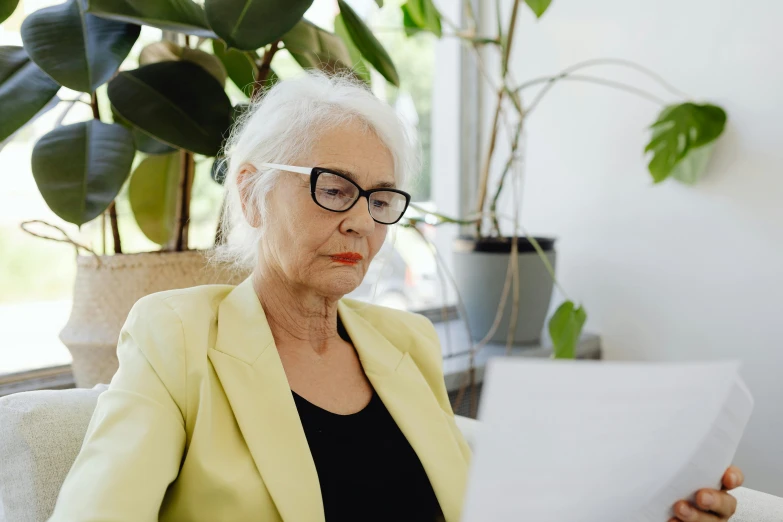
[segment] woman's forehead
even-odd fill
[[[375,133],[356,123],[351,122],[324,131],[312,144],[309,155],[311,162],[310,167],[321,167],[336,171],[348,177],[365,188],[383,186],[396,186],[396,180],[393,156],[387,147]]]

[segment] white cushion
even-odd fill
[[[783,498],[771,495],[747,488],[738,488],[730,492],[738,501],[738,506],[735,515],[731,518],[731,522],[779,522],[783,521]]]
[[[17,393],[0,398],[0,520],[11,522],[34,522],[45,521],[53,511],[60,488],[81,447],[86,430],[96,405],[99,394],[108,388],[106,384],[100,384],[91,389],[45,390]]]

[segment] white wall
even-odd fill
[[[574,62],[595,57],[624,57],[648,66],[691,95],[719,103],[728,111],[729,124],[712,160],[708,178],[692,189],[672,181],[653,187],[641,152],[648,137],[644,128],[653,121],[659,108],[647,101],[603,87],[572,82],[558,85],[529,121],[523,223],[529,231],[559,236],[559,277],[571,296],[584,302],[589,314],[588,328],[601,333],[607,358],[633,360],[700,360],[734,358],[744,361],[743,375],[756,399],[755,412],[735,462],[745,469],[748,487],[783,496],[783,141],[783,3],[778,0],[660,0],[653,2],[618,0],[556,0],[538,24],[524,8],[512,60],[517,80],[554,72]],[[593,71],[612,78],[631,81],[665,97],[667,93],[640,76],[605,67]]]

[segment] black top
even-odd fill
[[[326,522],[376,521],[391,522],[433,522],[442,516],[438,502],[420,460],[374,390],[369,404],[361,411],[348,415],[339,415],[320,408],[292,391],[319,478]],[[340,336],[349,341],[343,327],[339,325]]]

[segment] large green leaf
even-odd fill
[[[115,108],[111,107],[112,118],[115,123],[122,125],[131,130],[136,149],[147,154],[166,154],[178,150],[168,145],[145,133],[136,127],[117,113]]]
[[[164,40],[149,44],[142,49],[139,56],[139,65],[146,65],[163,61],[178,61],[183,60],[198,64],[202,67],[220,82],[221,86],[224,86],[227,78],[227,72],[223,64],[219,58],[212,54],[196,49],[181,46],[173,42]]]
[[[525,0],[526,3],[534,13],[539,19],[546,11],[550,5],[552,0]]]
[[[92,92],[112,77],[128,54],[140,33],[140,26],[101,18],[84,12],[84,0],[69,0],[65,3],[38,10],[27,17],[20,28],[25,48],[33,61],[55,80],[64,86],[77,91]]]
[[[162,62],[143,66],[135,70],[122,72],[108,84],[108,95],[114,109],[124,118],[145,132],[170,145],[208,156],[216,155],[231,124],[232,105],[219,82],[201,67],[188,61]]]
[[[339,71],[351,71],[351,56],[347,47],[339,36],[324,30],[308,21],[303,19],[298,23],[287,33],[282,38],[285,47],[300,65],[304,68],[313,68],[322,70],[328,73]]]
[[[207,38],[215,38],[215,34],[210,28],[203,9],[191,0],[88,0],[88,12],[105,18],[143,25],[147,25],[161,29],[179,32]]]
[[[343,42],[348,50],[354,74],[369,84],[371,80],[370,72],[363,60],[360,52],[353,42],[348,32],[341,14],[337,14],[334,20],[335,33]]]
[[[548,328],[553,344],[554,358],[559,359],[574,359],[583,326],[586,320],[586,313],[582,306],[576,307],[572,301],[565,301],[557,310],[548,323]]]
[[[381,44],[362,20],[348,5],[344,0],[338,0],[338,4],[348,32],[352,40],[361,53],[363,57],[391,83],[396,86],[399,86],[399,77],[395,67],[390,57]]]
[[[43,136],[34,146],[32,154],[32,172],[38,188],[47,204],[53,212],[66,221],[81,225],[95,218],[105,211],[118,194],[130,171],[135,153],[131,132],[121,125],[104,123],[94,120],[59,127]]]
[[[676,164],[671,173],[671,177],[687,185],[695,185],[704,175],[715,145],[715,141],[706,145],[692,149],[683,159]]]
[[[5,146],[15,139],[16,135],[28,126],[34,123],[39,118],[58,106],[62,101],[55,95],[48,103],[23,125],[3,140],[0,140],[0,154],[5,147]]]
[[[403,20],[405,28],[414,28],[434,33],[438,37],[442,37],[442,30],[440,14],[431,0],[409,0],[401,6],[403,13]]]
[[[688,156],[692,150],[708,144],[717,139],[723,132],[727,118],[724,109],[710,104],[700,105],[687,102],[681,104],[669,106],[663,109],[657,121],[651,126],[652,132],[651,140],[645,148],[645,152],[652,152],[652,157],[649,163],[648,168],[656,184],[662,182],[672,174],[676,166]]]
[[[132,132],[135,145],[138,150],[145,153],[153,155],[168,154],[178,149],[160,141],[141,130],[135,127],[132,127]]]
[[[144,234],[152,241],[160,245],[167,244],[174,230],[177,210],[181,160],[179,152],[164,155],[147,157],[139,164],[133,172],[130,179],[128,197],[135,220]]]
[[[220,59],[233,83],[247,96],[251,96],[258,69],[250,53],[227,48],[221,40],[212,40],[213,53]]]
[[[18,0],[0,0],[0,24],[12,15],[18,4]]]
[[[254,50],[266,45],[280,38],[298,22],[313,2],[313,0],[205,0],[205,7],[206,15],[210,25],[218,35],[230,47],[242,50]]]
[[[61,87],[31,61],[22,47],[10,46],[0,46],[0,115],[0,143],[20,128],[38,113],[56,94]]]

